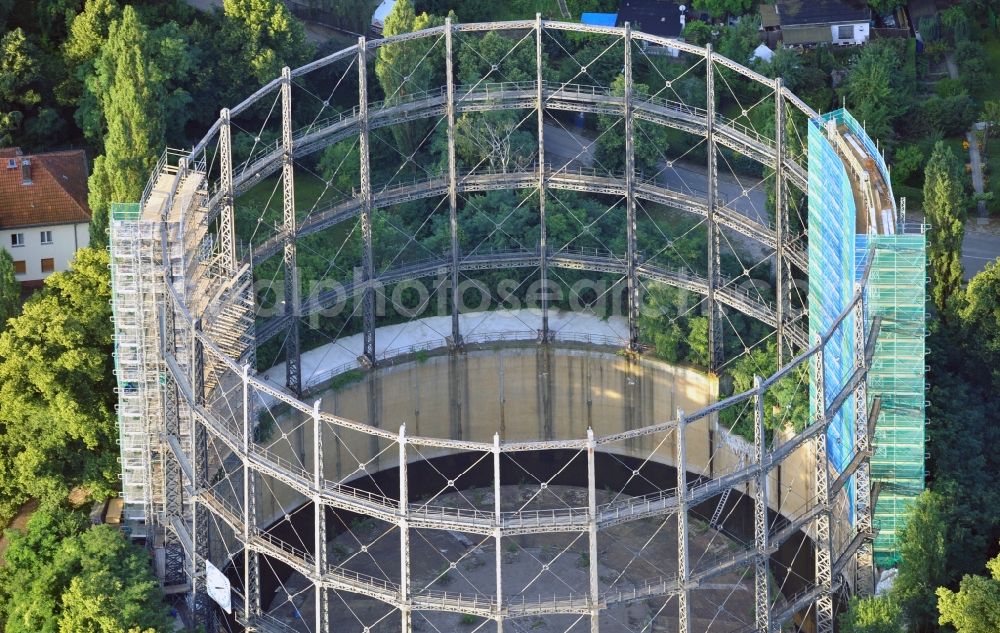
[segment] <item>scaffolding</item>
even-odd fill
[[[876,449],[870,461],[873,480],[881,483],[874,514],[878,530],[875,546],[876,561],[882,568],[898,563],[899,553],[896,537],[911,503],[924,488],[925,472],[925,405],[926,265],[925,236],[922,226],[910,226],[898,235],[858,236],[859,250],[873,248],[873,259],[866,292],[869,314],[882,322],[869,376],[869,394],[880,399],[880,414],[875,431]]]
[[[135,531],[162,501],[162,489],[154,489],[161,466],[159,460],[151,459],[151,449],[158,441],[149,421],[162,419],[161,387],[163,378],[155,307],[163,300],[159,287],[159,237],[156,223],[143,220],[139,204],[135,203],[111,204],[112,238],[110,242],[112,306],[115,329],[115,371],[119,403],[117,407],[122,473],[122,494],[125,504],[125,520]]]

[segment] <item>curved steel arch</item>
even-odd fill
[[[800,446],[815,446],[817,475],[825,466],[827,423],[867,377],[863,345],[851,380],[829,401],[816,384],[821,413],[802,432],[779,444],[765,442],[762,411],[768,389],[806,363],[814,363],[821,377],[828,334],[807,348],[806,335],[783,321],[790,313],[740,294],[722,279],[710,258],[708,278],[653,267],[635,251],[633,235],[627,257],[537,249],[516,252],[444,257],[376,275],[370,268],[353,292],[370,296],[375,284],[412,278],[445,268],[453,272],[517,266],[565,267],[660,281],[708,295],[713,313],[718,302],[774,325],[804,351],[755,387],[691,414],[612,436],[544,441],[487,443],[395,433],[320,411],[303,402],[295,388],[285,390],[257,377],[248,364],[273,325],[254,332],[253,263],[281,251],[293,263],[296,240],[355,216],[368,221],[367,258],[371,257],[371,209],[427,196],[517,186],[590,191],[625,196],[630,202],[628,222],[634,224],[634,200],[661,202],[708,218],[711,245],[720,224],[778,250],[780,259],[804,268],[805,254],[787,244],[780,217],[774,230],[720,205],[712,169],[706,198],[689,197],[638,177],[630,156],[625,175],[538,169],[506,174],[458,173],[452,164],[448,175],[378,191],[371,188],[366,135],[373,128],[426,117],[459,112],[507,108],[538,109],[541,148],[544,109],[608,113],[657,123],[704,136],[712,151],[720,144],[777,169],[783,181],[805,189],[806,169],[787,156],[781,139],[767,139],[714,114],[714,96],[706,110],[640,97],[630,91],[631,66],[626,63],[626,95],[616,98],[603,88],[546,83],[540,74],[528,84],[483,86],[464,92],[451,84],[438,93],[388,105],[367,102],[364,67],[368,51],[419,38],[440,36],[450,41],[452,33],[501,30],[536,31],[539,52],[544,29],[597,33],[623,38],[630,53],[633,39],[704,56],[710,73],[717,64],[774,89],[779,120],[787,101],[810,117],[816,114],[777,82],[700,47],[617,28],[592,27],[538,20],[502,24],[452,25],[356,45],[295,70],[289,70],[228,112],[177,166],[161,163],[143,200],[144,212],[161,217],[159,240],[164,306],[162,320],[167,461],[176,466],[165,478],[163,492],[195,503],[169,503],[153,519],[185,553],[194,611],[211,626],[203,577],[196,572],[201,562],[212,559],[206,516],[225,524],[245,550],[239,621],[260,631],[281,630],[259,604],[259,557],[282,561],[316,587],[316,629],[328,630],[329,612],[319,605],[327,590],[357,593],[399,608],[402,629],[409,631],[413,610],[468,613],[495,620],[500,628],[505,618],[564,613],[589,615],[596,631],[601,613],[611,605],[658,596],[677,596],[680,631],[689,632],[689,592],[709,577],[750,564],[756,581],[753,630],[766,633],[809,604],[827,604],[842,583],[840,575],[857,551],[853,541],[845,547],[819,542],[815,547],[829,551],[834,565],[782,609],[774,608],[766,579],[770,557],[779,543],[829,517],[831,488],[784,529],[772,532],[767,525],[767,480]],[[753,488],[754,548],[694,570],[682,563],[673,577],[653,579],[627,594],[592,590],[585,596],[558,596],[536,602],[511,602],[500,595],[444,594],[411,589],[406,572],[399,583],[364,576],[325,559],[325,512],[315,512],[316,545],[310,553],[267,531],[256,511],[255,480],[271,477],[319,507],[332,507],[380,519],[399,528],[452,529],[500,537],[536,531],[588,531],[592,543],[601,528],[650,516],[686,515],[691,507],[740,484]],[[594,503],[541,517],[502,511],[468,514],[409,502],[403,475],[398,499],[377,496],[325,476],[321,459],[308,468],[294,465],[254,439],[253,408],[281,405],[313,423],[315,455],[322,454],[323,428],[346,429],[399,449],[401,474],[407,470],[407,445],[494,454],[572,449],[588,452],[609,450],[613,443],[671,431],[675,436],[679,487],[600,506]],[[209,227],[220,217],[220,244],[232,244],[233,199],[260,179],[281,169],[290,181],[294,159],[354,133],[363,139],[361,193],[357,198],[343,201],[296,225],[290,182],[285,183],[285,221],[280,233],[257,247],[245,263],[208,254],[215,238]],[[685,428],[728,407],[752,407],[756,418],[752,461],[718,478],[686,483]],[[310,130],[293,130],[289,104],[292,78],[354,56],[362,67],[357,110]],[[270,94],[282,97],[282,140],[238,173],[232,165],[230,119]],[[243,491],[239,503],[220,495],[209,482],[205,445],[211,436],[241,465]],[[299,303],[296,278],[285,278],[295,302],[279,325],[294,328],[303,310],[321,309],[323,301]],[[861,290],[833,327],[849,319],[866,329]],[[211,183],[205,154],[217,137],[223,177]],[[687,560],[686,518],[678,531],[679,560]],[[591,556],[588,572],[596,575],[597,556]],[[376,324],[365,320],[366,340]],[[626,138],[627,154],[634,151],[632,138]]]

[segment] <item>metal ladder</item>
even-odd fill
[[[717,530],[721,529],[721,525],[718,523],[733,488],[731,487],[725,489],[721,494],[718,504],[709,522],[710,526]],[[745,467],[747,459],[747,455],[741,453],[739,459],[738,465],[736,470],[739,471]]]

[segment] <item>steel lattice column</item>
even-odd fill
[[[220,170],[220,186],[221,190],[220,201],[222,208],[220,215],[219,237],[220,243],[220,265],[227,271],[235,271],[236,261],[234,223],[234,195],[230,112],[228,108],[224,108],[220,111],[219,146]]]
[[[374,263],[372,225],[372,196],[371,189],[369,127],[367,90],[367,46],[365,37],[359,37],[358,44],[359,87],[359,108],[358,112],[359,130],[360,182],[360,209],[363,246],[363,276],[364,292],[362,305],[364,338],[363,358],[372,366],[376,365],[375,344],[375,330]]]
[[[766,448],[765,422],[765,391],[761,385],[761,378],[755,375],[754,380],[754,463],[760,470],[754,480],[754,533],[756,554],[755,561],[755,620],[757,633],[770,633],[770,603],[768,579],[769,575],[769,541],[767,492],[768,472],[763,466],[764,456]]]
[[[539,262],[541,289],[542,328],[541,337],[543,341],[548,341],[549,337],[548,310],[549,294],[548,281],[548,261],[546,215],[545,151],[544,142],[544,101],[543,78],[543,23],[540,13],[536,13],[536,72],[537,130],[539,210],[540,248]]]
[[[775,231],[776,246],[775,255],[776,320],[777,368],[781,369],[785,362],[785,315],[788,298],[788,291],[786,284],[784,247],[787,219],[787,205],[785,187],[785,132],[784,127],[785,123],[783,85],[782,77],[774,79],[775,101]]]
[[[593,430],[588,427],[587,436],[588,502],[588,548],[589,592],[591,627],[591,633],[598,633],[599,629],[600,604],[598,562],[598,537],[596,491],[597,484],[596,479],[595,455],[596,445]]]
[[[411,596],[410,538],[407,518],[408,514],[408,487],[406,437],[406,428],[404,424],[400,426],[398,439],[399,461],[399,510],[401,517],[398,522],[398,529],[400,533],[400,599],[401,629],[402,633],[410,633],[413,629],[412,625]]]
[[[855,517],[857,532],[873,537],[871,494],[870,459],[871,451],[869,435],[867,377],[859,381],[854,393],[855,407],[855,453],[865,455],[860,463],[855,474]],[[875,593],[875,569],[872,543],[866,540],[858,549],[856,555],[857,574],[855,591],[859,595],[867,597]],[[864,292],[856,303],[854,311],[854,348],[856,369],[867,370]]]
[[[707,96],[706,135],[708,162],[707,201],[707,225],[708,237],[707,278],[708,338],[709,368],[714,374],[722,364],[722,333],[721,310],[715,295],[720,279],[720,237],[716,217],[717,195],[717,148],[715,138],[716,99],[714,80],[714,62],[711,44],[706,44],[706,76]]]
[[[633,105],[632,36],[630,24],[626,22],[624,38],[624,113],[625,135],[625,168],[627,251],[627,274],[629,342],[627,347],[632,351],[639,351],[639,285],[637,273],[638,257],[636,246],[635,158]]]
[[[451,296],[452,346],[461,346],[461,336],[459,318],[459,309],[461,301],[459,294],[459,255],[457,185],[456,137],[455,118],[455,92],[453,72],[453,29],[451,18],[447,16],[445,24],[446,66],[447,97],[448,183],[450,235],[451,243],[451,265],[450,272]]]
[[[314,537],[316,582],[314,582],[315,618],[315,631],[324,632],[329,630],[329,613],[327,591],[321,581],[327,569],[326,509],[319,492],[323,489],[324,479],[323,456],[323,424],[320,414],[320,400],[315,400],[313,408],[313,484],[317,493],[313,500],[314,508]]]
[[[690,633],[690,606],[688,532],[688,513],[686,463],[685,428],[687,423],[683,411],[678,409],[677,418],[676,441],[676,450],[677,488],[676,492],[678,513],[677,518],[678,578],[679,587],[678,598],[678,633]]]
[[[204,627],[210,633],[215,630],[215,621],[211,614],[211,610],[203,573],[203,561],[210,561],[209,510],[192,502],[192,538],[195,555],[190,562],[190,576],[192,583],[193,610],[196,623]],[[207,431],[197,416],[193,412],[189,419],[194,454],[193,465],[193,487],[196,493],[209,488],[208,465]],[[192,333],[192,346],[194,353],[192,368],[192,382],[196,406],[205,406],[205,377],[204,346],[199,336],[202,331],[202,319],[196,319]]]
[[[288,324],[288,330],[285,342],[286,360],[286,385],[296,396],[301,394],[301,366],[299,320],[300,306],[300,290],[297,265],[296,243],[297,237],[295,202],[293,144],[291,101],[291,70],[287,66],[282,69],[281,94],[282,120],[282,179],[283,201],[283,228],[284,242],[283,253],[284,275],[284,314]],[[300,437],[300,451],[304,445],[304,438]]]
[[[814,378],[817,419],[813,423],[822,425],[825,431],[816,435],[815,444],[816,455],[815,464],[815,503],[822,507],[816,519],[815,554],[815,581],[821,591],[814,603],[817,633],[833,633],[832,568],[830,518],[831,514],[826,424],[826,414],[824,349],[821,340],[817,335],[816,369]]]
[[[246,623],[251,623],[260,611],[259,561],[259,554],[248,546],[256,529],[256,510],[255,475],[249,464],[249,458],[255,426],[252,422],[250,390],[250,364],[243,365],[242,380],[243,393],[242,404],[243,431],[242,446],[244,455],[243,468],[243,536],[244,549],[243,566],[244,597],[243,618]]]
[[[495,618],[497,633],[504,633],[502,577],[502,566],[503,562],[502,551],[502,533],[500,528],[502,519],[501,484],[501,464],[500,459],[501,453],[499,433],[495,433],[493,440],[493,475],[494,497],[494,516],[495,526],[494,531],[495,553],[495,568],[496,600],[498,608]]]
[[[164,472],[164,505],[163,526],[170,526],[173,518],[183,518],[184,488],[180,466],[170,450],[163,442],[161,449]],[[164,584],[169,585],[185,583],[184,552],[176,536],[172,536],[171,530],[167,527],[164,536],[165,572]],[[166,436],[180,437],[180,408],[178,388],[173,375],[170,371],[165,370],[166,379],[164,383],[164,432]],[[167,290],[161,316],[161,330],[162,352],[165,357],[174,357],[176,353],[175,313],[172,296]],[[167,232],[163,224],[162,239],[167,240]],[[169,273],[165,276],[168,287],[170,283]],[[169,262],[164,264],[169,270]]]

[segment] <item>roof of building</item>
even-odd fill
[[[783,0],[778,2],[776,6],[779,19],[782,26],[829,24],[848,22],[862,22],[871,20],[871,11],[865,0]]]
[[[783,28],[781,31],[782,42],[786,45],[829,43],[832,42],[832,34],[830,26],[803,26],[801,27]]]
[[[669,0],[621,0],[618,12],[617,25],[622,26],[627,22],[635,29],[652,35],[675,38],[680,36],[683,29],[680,7],[682,3]]]
[[[9,228],[89,222],[91,214],[87,201],[87,185],[88,171],[84,150],[72,150],[30,155],[21,153],[19,148],[0,148],[0,228]],[[30,172],[30,185],[24,181],[22,162],[28,160]]]
[[[384,22],[396,4],[396,0],[383,0],[376,8],[373,15],[372,22],[375,23],[384,24]]]
[[[580,19],[582,24],[586,24],[600,26],[607,26],[612,27],[616,25],[617,19],[617,13],[605,13],[583,12]]]
[[[759,11],[761,18],[761,26],[766,29],[780,26],[780,21],[778,17],[777,9],[776,5],[766,4],[761,4],[759,7]]]

